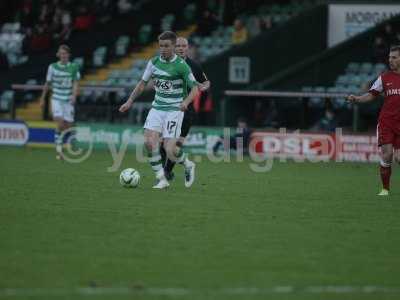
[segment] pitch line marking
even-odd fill
[[[68,295],[83,296],[101,296],[108,295],[112,296],[139,295],[178,296],[185,296],[195,294],[207,294],[238,295],[251,295],[274,294],[365,294],[400,294],[400,287],[372,286],[308,286],[304,287],[286,286],[276,286],[268,288],[246,287],[227,288],[215,289],[194,289],[174,287],[167,288],[145,287],[92,287],[68,288],[6,288],[0,289],[0,297],[41,296],[64,296]]]

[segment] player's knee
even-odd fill
[[[152,151],[156,150],[157,146],[155,142],[152,138],[145,138],[145,142],[144,143],[147,150],[152,152]]]
[[[175,156],[175,149],[174,145],[170,144],[172,143],[166,143],[168,144],[164,145],[167,155],[168,158],[171,159]]]
[[[382,161],[386,164],[391,164],[393,159],[393,155],[392,153],[383,151],[382,154]]]

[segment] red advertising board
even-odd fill
[[[379,150],[377,144],[376,137],[368,135],[349,135],[341,134],[341,130],[333,134],[307,133],[279,131],[281,132],[257,132],[253,133],[251,145],[251,149],[257,153],[264,153],[270,156],[282,159],[290,159],[320,161],[334,160],[339,161],[347,161],[374,162],[379,161]]]

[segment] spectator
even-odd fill
[[[40,8],[39,16],[38,20],[39,22],[48,24],[51,23],[52,19],[52,13],[50,5],[45,1],[42,1],[42,5]]]
[[[48,49],[51,45],[51,36],[45,23],[41,23],[37,24],[33,31],[32,36],[30,42],[30,47],[32,51],[43,51]]]
[[[383,33],[383,38],[385,42],[388,46],[388,48],[393,45],[395,44],[395,34],[393,30],[392,25],[389,23],[387,23],[384,28]]]
[[[213,147],[214,154],[217,154],[220,149],[223,145],[225,150],[232,149],[239,150],[243,150],[244,153],[248,153],[251,135],[251,131],[252,132],[244,118],[238,118],[237,125],[236,134],[230,137],[229,140],[225,141],[223,136],[220,137]]]
[[[253,122],[253,126],[258,127],[259,127],[263,126],[267,115],[267,112],[264,105],[263,100],[259,99],[255,101],[255,104],[253,114],[253,119],[252,117]]]
[[[328,108],[325,111],[325,115],[313,126],[312,130],[317,131],[321,131],[334,132],[337,126],[337,124],[334,111],[332,109]]]
[[[56,7],[53,16],[52,21],[50,26],[50,30],[53,34],[53,37],[57,38],[58,32],[61,31],[61,23],[62,11],[60,7]]]
[[[382,36],[376,36],[374,41],[373,48],[373,61],[376,63],[385,63],[386,61],[386,59],[388,47],[384,40]]]
[[[272,27],[272,17],[269,15],[267,15],[260,18],[260,29],[261,31],[265,31],[271,29]]]
[[[199,22],[197,28],[198,28],[196,33],[201,36],[208,36],[217,28],[218,24],[218,22],[215,16],[209,10],[205,10],[202,17]]]
[[[119,13],[123,14],[127,13],[133,9],[133,5],[127,0],[119,0],[118,3],[118,7]]]
[[[97,19],[99,23],[105,23],[111,20],[111,16],[115,11],[115,10],[118,5],[119,4],[111,0],[96,0],[94,4],[94,11]]]
[[[9,68],[8,60],[5,54],[1,51],[0,52],[0,70],[5,70]]]
[[[199,59],[199,56],[198,49],[196,45],[192,43],[189,48],[188,53],[188,57],[196,61],[200,60]]]
[[[56,37],[59,41],[59,42],[63,42],[69,39],[72,29],[72,22],[71,15],[69,11],[65,9],[62,9],[61,12],[61,19],[60,17],[61,24],[59,32],[57,32]]]
[[[32,10],[32,3],[29,1],[25,1],[22,6],[22,8],[19,13],[17,19],[18,19],[20,23],[22,28],[24,28],[27,35],[30,35],[34,26],[35,21],[34,16]]]
[[[394,39],[394,40],[393,44],[396,45],[400,45],[400,32],[396,32]]]
[[[251,37],[256,36],[261,33],[261,21],[259,17],[257,16],[254,16],[250,17],[247,24],[248,32]]]
[[[94,17],[88,10],[86,6],[83,5],[78,8],[78,14],[75,20],[74,27],[77,30],[84,31],[89,30],[92,26],[94,22]]]
[[[248,33],[246,28],[243,24],[241,20],[237,19],[236,19],[234,23],[234,31],[232,34],[232,44],[234,45],[238,45],[246,42],[248,37]]]

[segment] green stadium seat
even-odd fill
[[[359,94],[360,92],[360,87],[359,85],[351,84],[347,87],[347,93],[355,94]]]
[[[196,37],[193,37],[192,41],[194,45],[195,44],[197,46],[199,46],[201,44],[202,38],[198,36],[194,36]]]
[[[228,36],[231,37],[233,32],[234,32],[234,30],[233,26],[227,26],[226,28],[225,26],[224,32],[224,36]]]
[[[98,55],[102,54],[105,55],[107,52],[107,47],[103,46],[99,47],[93,52],[96,54],[100,54]]]
[[[331,103],[334,110],[342,109],[347,108],[347,103],[344,97],[338,97],[331,99]],[[347,93],[347,89],[346,86],[342,85],[344,86],[337,86],[331,87],[327,89],[327,92],[336,93]]]
[[[323,98],[317,97],[312,97],[309,99],[309,103],[310,107],[315,108],[321,109],[325,107],[325,103]],[[326,88],[322,86],[317,86],[313,88],[313,92],[323,93],[326,92]]]
[[[82,70],[82,69],[84,65],[84,58],[82,57],[77,57],[73,59],[73,62],[77,64],[81,70]]]
[[[313,88],[314,92],[322,93],[326,92],[326,87],[322,86],[317,86]]]
[[[339,77],[337,78],[335,83],[337,84],[335,85],[342,84],[340,85],[347,84],[349,82],[350,78],[349,78],[350,76],[346,74],[342,74],[344,75],[337,76]]]
[[[138,40],[140,44],[145,44],[149,43],[151,36],[152,30],[152,26],[149,24],[145,24],[144,26],[143,24],[139,30],[138,36]]]
[[[331,87],[328,87],[326,90],[326,92],[331,93],[336,93],[338,90],[339,89],[335,86]]]
[[[106,57],[107,51],[107,47],[103,46],[101,47],[99,47],[94,51],[93,56],[93,66],[98,67],[104,66]]]
[[[172,26],[174,21],[175,21],[175,16],[171,14],[168,14],[164,16],[161,21],[161,31],[163,31],[172,30]]]
[[[365,62],[361,64],[359,71],[360,74],[367,74],[372,72],[373,71],[373,67],[372,63],[369,62]]]
[[[282,22],[283,22],[283,18],[281,14],[274,14],[272,18],[273,23],[277,23],[278,24]]]
[[[130,40],[129,36],[120,36],[117,41],[115,45],[115,52],[117,56],[122,56],[126,55],[128,47],[129,47]]]
[[[374,65],[374,69],[373,73],[377,75],[382,73],[383,72],[387,69],[386,65],[381,63],[378,63]]]
[[[346,69],[346,73],[350,74],[354,74],[358,73],[360,68],[360,64],[357,62],[353,62],[349,63]]]
[[[259,7],[257,11],[259,13],[257,14],[263,15],[267,15],[271,13],[271,6],[269,5],[263,5]]]
[[[214,43],[214,39],[210,37],[207,37],[203,38],[203,45],[206,47],[211,47]]]
[[[312,92],[312,87],[310,86],[303,86],[301,89],[302,92]]]
[[[281,12],[282,6],[277,4],[275,4],[271,6],[270,10],[271,14],[280,14]]]
[[[14,91],[10,90],[7,90],[3,92],[0,97],[0,111],[5,112],[9,112],[11,109],[12,104],[14,96]]]
[[[186,5],[185,9],[184,7],[183,15],[186,22],[191,23],[194,21],[196,14],[196,5],[195,3],[191,3],[187,5]]]
[[[215,45],[219,45],[217,46],[221,47],[225,45],[225,39],[222,37],[215,37],[213,40],[213,44]]]
[[[349,78],[349,84],[355,85],[359,85],[358,86],[362,83],[363,80],[361,79],[364,78],[360,75],[350,75]]]

